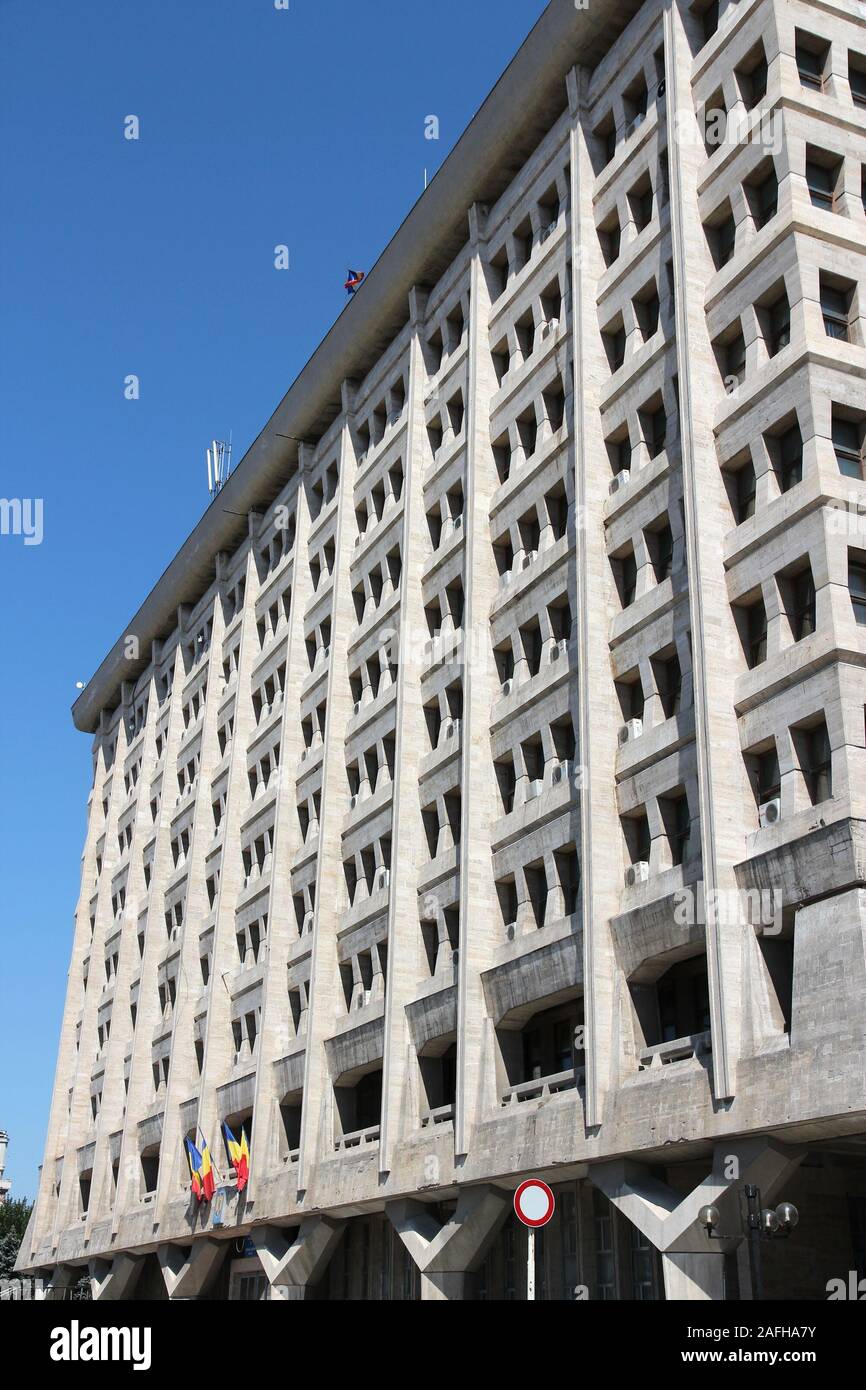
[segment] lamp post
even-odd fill
[[[799,1222],[799,1212],[792,1203],[784,1202],[774,1209],[766,1208],[762,1209],[760,1188],[749,1183],[743,1188],[746,1204],[745,1233],[748,1240],[750,1271],[754,1300],[763,1301],[762,1240],[787,1239]],[[716,1229],[720,1220],[720,1214],[717,1207],[710,1205],[701,1208],[699,1219],[710,1239],[733,1240],[737,1237],[723,1235]]]

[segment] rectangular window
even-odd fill
[[[864,434],[863,423],[843,417],[834,412],[832,426],[832,440],[840,472],[844,476],[859,480],[863,479],[863,444]]]
[[[790,309],[787,296],[783,295],[768,309],[767,349],[772,358],[790,344],[791,336],[791,328]]]
[[[829,337],[842,341],[850,341],[850,320],[853,292],[852,288],[841,288],[829,285],[822,277],[821,284],[821,305],[825,331]]]
[[[754,515],[756,502],[756,477],[753,463],[750,457],[738,467],[726,470],[725,475],[725,482],[735,521],[738,526]]]
[[[849,51],[848,60],[849,84],[853,100],[858,106],[866,106],[866,56]]]
[[[849,576],[848,585],[856,622],[860,625],[866,626],[866,564],[861,563],[849,562]]]
[[[761,230],[778,212],[778,179],[773,165],[762,167],[749,183],[744,186],[747,198],[757,230]]]
[[[802,481],[803,471],[803,451],[802,438],[799,427],[795,426],[782,437],[780,443],[781,485],[782,492],[787,492]]]
[[[770,802],[779,798],[781,787],[778,755],[774,744],[772,749],[758,756],[755,766],[755,788],[758,805],[763,806]]]
[[[767,621],[765,605],[760,601],[751,606],[747,611],[747,658],[750,670],[765,662],[767,655]]]
[[[811,569],[807,569],[789,581],[788,616],[794,641],[799,642],[815,632],[816,624],[816,594]]]
[[[603,1193],[594,1187],[593,1193],[595,1249],[596,1261],[596,1296],[601,1301],[615,1301],[617,1292],[616,1285],[615,1259],[613,1230],[613,1215],[614,1209]]]
[[[801,747],[802,768],[808,792],[814,806],[832,798],[832,756],[827,726],[823,722],[803,735]]]
[[[839,186],[841,163],[837,158],[811,149],[807,151],[806,180],[812,204],[817,207],[832,212],[836,210],[836,202]]]
[[[830,50],[830,44],[825,40],[798,31],[796,38],[796,62],[802,86],[817,91],[823,91]]]

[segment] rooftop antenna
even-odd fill
[[[215,499],[227,482],[231,471],[232,445],[232,434],[228,443],[214,440],[207,451],[208,486],[211,499]]]

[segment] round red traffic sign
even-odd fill
[[[514,1195],[514,1210],[520,1221],[529,1228],[538,1228],[545,1226],[553,1216],[555,1208],[555,1199],[551,1188],[541,1180],[533,1179],[521,1184]]]

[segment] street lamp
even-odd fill
[[[799,1212],[791,1202],[783,1202],[774,1209],[761,1207],[761,1192],[755,1185],[745,1185],[744,1192],[746,1203],[745,1230],[749,1241],[749,1252],[753,1291],[756,1301],[763,1298],[762,1266],[760,1240],[785,1239],[789,1237],[799,1222]],[[720,1212],[715,1205],[706,1205],[699,1211],[699,1222],[705,1229],[709,1239],[737,1239],[732,1236],[726,1236],[719,1232]]]

